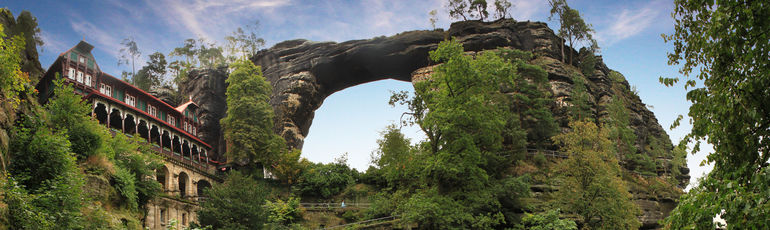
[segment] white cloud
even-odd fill
[[[661,6],[662,1],[655,1],[637,9],[623,9],[620,13],[610,16],[612,23],[606,27],[597,31],[597,39],[603,43],[610,45],[614,43],[636,35],[651,27],[663,14],[665,8]]]
[[[89,22],[84,21],[80,20],[70,21],[70,24],[74,31],[81,35],[83,39],[90,43],[92,43],[99,49],[115,57],[117,57],[119,53],[121,39],[115,36],[115,34],[104,30],[101,28]]]
[[[542,9],[547,9],[547,1],[517,0],[511,1],[513,5],[510,13],[509,14],[515,19],[523,21],[524,20],[532,20],[535,15],[539,15]],[[493,0],[489,2],[494,2]]]
[[[185,32],[197,37],[201,37],[210,40],[217,40],[220,36],[219,35],[232,31],[244,17],[252,17],[261,12],[271,11],[276,8],[290,4],[290,0],[265,0],[261,1],[243,0],[210,1],[198,0],[164,0],[160,1],[146,0],[145,2],[154,12],[158,16],[174,29],[180,32]]]
[[[62,42],[62,39],[58,39],[57,36],[50,34],[50,33],[43,30],[44,31],[41,31],[40,35],[44,43],[45,44],[41,47],[37,47],[41,49],[41,53],[46,52],[46,53],[50,52],[56,55],[58,55],[58,53],[62,52],[70,47]]]

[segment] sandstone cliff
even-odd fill
[[[450,37],[455,37],[469,53],[505,47],[533,52],[537,58],[531,62],[547,70],[554,102],[553,112],[562,127],[566,127],[566,108],[569,104],[574,78],[581,77],[587,80],[586,85],[592,110],[598,119],[607,116],[606,106],[614,94],[627,100],[631,124],[638,138],[636,145],[640,153],[655,157],[661,167],[656,176],[676,176],[680,187],[685,186],[689,177],[687,167],[673,164],[674,156],[654,152],[671,152],[672,146],[668,136],[652,113],[637,95],[633,94],[626,79],[610,79],[611,70],[599,59],[592,75],[584,76],[576,66],[561,62],[561,41],[544,22],[515,22],[509,19],[493,22],[468,21],[453,23],[449,30],[417,31],[404,32],[393,36],[343,42],[315,42],[304,40],[284,41],[251,57],[252,62],[262,67],[264,75],[274,87],[271,102],[276,114],[275,131],[285,138],[291,147],[300,148],[309,131],[315,111],[329,95],[351,86],[384,79],[410,81],[414,78],[429,75],[432,64],[428,58],[428,51],[435,49],[438,43]],[[226,71],[221,69],[191,72],[188,81],[180,87],[183,95],[191,95],[203,108],[204,125],[206,129],[202,139],[219,147],[219,153],[223,152],[219,121],[224,115],[225,107],[224,98]],[[646,179],[635,180],[626,178],[630,182],[636,202],[643,210],[643,228],[658,228],[657,221],[663,218],[672,209],[681,191],[674,189],[652,190],[645,187]],[[579,56],[574,49],[565,46],[565,54]],[[680,174],[672,175],[672,167],[676,167]]]

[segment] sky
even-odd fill
[[[403,31],[432,29],[427,12],[434,10],[438,11],[436,27],[447,29],[452,21],[445,8],[445,0],[349,0],[302,1],[298,0],[141,0],[131,1],[109,0],[97,1],[12,0],[0,2],[0,7],[7,7],[16,15],[23,10],[27,10],[37,17],[45,44],[39,57],[44,69],[49,67],[57,56],[83,39],[95,46],[94,55],[102,71],[116,75],[123,71],[131,71],[126,65],[116,65],[123,38],[134,38],[143,55],[136,63],[144,63],[148,55],[156,51],[166,54],[189,38],[202,38],[223,45],[224,36],[238,28],[258,22],[258,31],[268,48],[281,41],[300,38],[316,41],[343,41],[393,35]],[[672,130],[668,128],[678,115],[686,115],[690,104],[685,98],[685,91],[681,86],[665,87],[658,83],[658,77],[680,77],[677,66],[668,66],[666,54],[673,46],[664,42],[660,35],[673,33],[672,0],[643,1],[635,0],[567,0],[571,7],[579,10],[586,22],[592,24],[604,61],[610,68],[621,72],[638,91],[642,101],[648,105],[675,144],[691,129],[686,119],[679,128]],[[383,80],[349,88],[329,96],[317,111],[303,148],[303,156],[314,162],[330,162],[346,153],[350,165],[360,170],[367,169],[378,138],[387,125],[397,123],[406,109],[402,107],[390,107],[387,103],[392,91],[412,90],[411,83],[392,80]],[[549,8],[546,0],[511,0],[513,7],[510,14],[516,21],[545,21],[553,29],[556,23],[548,20]],[[710,148],[704,148],[701,152],[687,157],[693,181],[712,169],[710,165],[700,166]],[[415,143],[424,137],[416,127],[405,127],[404,132]]]

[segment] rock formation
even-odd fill
[[[469,53],[505,47],[533,52],[537,58],[532,62],[547,70],[555,103],[553,113],[563,128],[567,126],[566,107],[569,103],[574,76],[582,75],[577,68],[561,61],[562,40],[543,22],[515,22],[509,19],[492,22],[467,21],[452,24],[449,30],[417,31],[404,32],[393,36],[343,42],[315,42],[304,40],[284,41],[251,57],[251,61],[262,67],[263,74],[273,87],[271,102],[276,114],[275,131],[286,139],[290,147],[301,148],[311,125],[315,110],[320,107],[324,99],[335,92],[357,85],[384,79],[410,81],[414,78],[429,77],[433,64],[428,58],[428,51],[435,49],[440,41],[451,38],[457,39]],[[615,94],[626,99],[632,127],[639,138],[636,144],[641,153],[651,155],[647,147],[653,138],[660,141],[663,149],[671,150],[672,145],[667,135],[653,114],[630,89],[625,79],[618,81],[609,78],[611,70],[599,59],[593,74],[585,77],[593,112],[598,119],[608,115],[604,107]],[[219,123],[225,112],[225,69],[192,71],[187,82],[180,87],[183,96],[192,95],[194,100],[203,108],[204,131],[203,140],[218,147],[219,153],[224,152]],[[665,195],[650,192],[644,189],[632,189],[636,202],[642,209],[643,228],[656,228],[658,220],[662,219],[674,206],[678,196],[676,192]],[[681,167],[680,186],[684,186],[689,178],[687,167]],[[564,46],[566,56],[578,54],[574,49]],[[671,156],[657,159],[671,166]]]

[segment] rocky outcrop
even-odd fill
[[[20,53],[21,59],[20,67],[22,72],[29,74],[30,83],[28,84],[32,89],[42,76],[43,70],[38,59],[37,45],[34,41],[34,31],[37,26],[36,19],[27,11],[23,11],[15,20],[12,13],[7,9],[0,8],[0,24],[4,29],[6,36],[11,37],[24,34],[25,44],[25,49]],[[0,90],[0,160],[5,161],[0,163],[4,168],[8,160],[4,154],[8,152],[8,147],[10,142],[11,130],[14,123],[20,114],[30,114],[39,109],[37,102],[31,95],[25,94],[20,95],[21,103],[15,107],[7,100],[7,96]]]
[[[228,75],[225,67],[217,69],[198,69],[190,71],[187,78],[180,84],[179,90],[181,97],[190,98],[200,106],[200,113],[199,117],[201,120],[202,126],[199,132],[200,139],[216,148],[212,157],[216,160],[222,160],[222,156],[225,151],[225,145],[224,138],[219,121],[224,117],[227,109],[226,104],[226,96],[225,98],[226,86],[225,81]]]
[[[401,33],[393,36],[343,42],[315,42],[304,40],[284,41],[251,57],[251,61],[262,67],[263,75],[274,86],[270,102],[276,112],[275,131],[286,139],[291,147],[300,149],[312,123],[314,111],[320,107],[324,99],[335,92],[360,84],[385,79],[409,81],[430,76],[433,64],[428,58],[428,52],[436,48],[439,42],[449,38],[456,38],[469,53],[505,47],[533,52],[537,58],[531,62],[547,70],[554,102],[553,111],[563,128],[567,126],[567,113],[575,77],[584,77],[593,113],[598,120],[608,115],[605,108],[614,94],[623,97],[628,103],[631,125],[639,138],[636,144],[641,153],[652,155],[648,151],[652,138],[660,142],[661,148],[670,151],[672,146],[666,133],[660,125],[654,115],[631,89],[625,79],[610,79],[611,70],[599,58],[593,73],[585,77],[577,67],[577,59],[573,65],[562,62],[562,42],[546,24],[541,22],[516,22],[509,19],[492,22],[469,21],[453,23],[449,30],[413,31]],[[189,95],[204,108],[205,141],[219,146],[220,154],[224,145],[219,128],[219,121],[224,115],[225,70],[192,71],[189,79],[180,89],[185,96]],[[658,220],[662,219],[674,206],[677,192],[665,196],[644,191],[634,191],[635,200],[643,209],[642,219],[646,228],[656,228]],[[680,186],[684,185],[688,176],[687,169],[683,167]],[[564,47],[566,56],[579,56],[574,49]],[[672,158],[662,157],[661,161],[670,162]]]
[[[472,21],[454,23],[448,31],[437,30],[429,31],[409,31],[389,37],[381,37],[365,40],[356,40],[339,43],[331,42],[315,42],[304,40],[292,40],[279,43],[269,49],[261,51],[250,59],[257,65],[262,66],[263,74],[273,85],[273,96],[271,101],[276,113],[276,131],[285,138],[291,146],[301,148],[305,137],[308,133],[315,111],[327,96],[351,86],[384,79],[393,79],[411,82],[411,73],[418,69],[432,64],[428,58],[428,51],[435,49],[440,41],[453,37],[462,43],[467,51],[476,51],[494,49],[498,47],[510,47],[533,52],[542,55],[554,57],[559,54],[557,45],[559,40],[544,22],[515,22],[508,19],[491,23]]]

